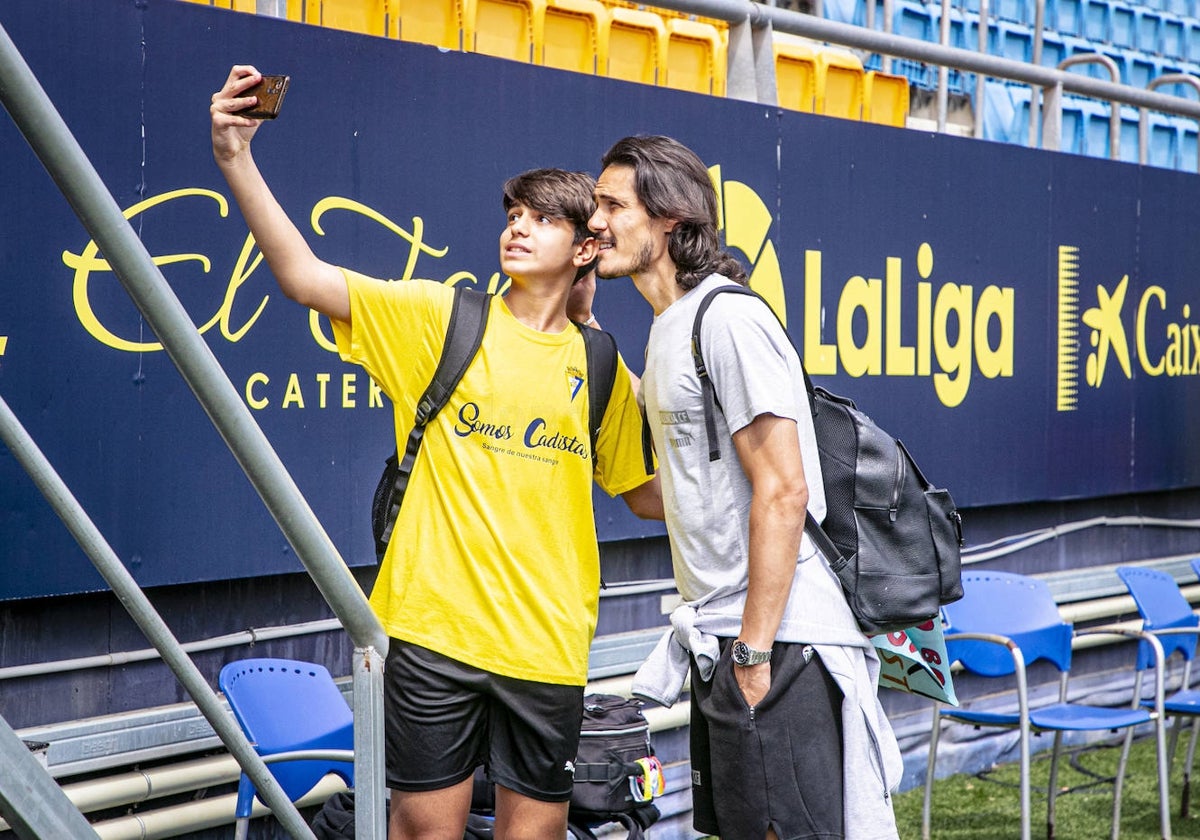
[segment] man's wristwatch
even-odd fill
[[[761,651],[750,648],[744,641],[736,640],[733,644],[731,652],[732,659],[735,664],[742,667],[751,666],[771,661],[772,650]]]

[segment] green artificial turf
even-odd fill
[[[996,840],[1019,837],[1019,766],[1013,762],[977,775],[959,775],[935,781],[930,836],[935,840]],[[1066,751],[1060,759],[1055,840],[1103,840],[1110,836],[1114,778],[1120,753],[1120,741]],[[1123,792],[1120,837],[1124,840],[1152,840],[1160,837],[1154,738],[1138,738],[1132,749]],[[1185,731],[1170,776],[1171,824],[1174,838],[1200,838],[1200,790],[1193,790],[1189,817],[1180,818],[1183,768],[1187,740]],[[1031,837],[1036,839],[1046,837],[1047,798],[1046,793],[1050,763],[1048,750],[1035,754],[1032,764],[1031,808]],[[920,839],[923,789],[918,787],[893,797],[900,838],[906,840]]]

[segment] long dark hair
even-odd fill
[[[744,285],[749,281],[742,263],[720,247],[717,216],[717,196],[706,167],[693,151],[672,138],[664,136],[630,136],[618,141],[603,157],[601,166],[629,166],[635,171],[635,188],[639,199],[652,217],[672,219],[678,222],[669,237],[668,252],[676,266],[676,281],[684,290],[690,290],[712,273],[718,273]]]

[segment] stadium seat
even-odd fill
[[[1028,127],[1032,90],[1028,86],[989,80],[985,82],[984,113],[984,138],[995,141],[1028,146]]]
[[[862,25],[864,16],[861,6],[865,5],[854,0],[823,0],[821,7],[822,14],[827,19],[849,24]]]
[[[463,50],[463,32],[466,0],[392,0],[395,20],[392,36],[402,40],[422,43],[454,50]]]
[[[681,18],[671,18],[666,21],[666,72],[665,85],[672,88],[719,96],[725,96],[725,49],[720,30],[712,24]]]
[[[1169,668],[1174,655],[1178,653],[1182,662],[1177,688],[1168,690],[1163,702],[1164,713],[1175,719],[1168,751],[1168,762],[1174,756],[1185,721],[1191,725],[1193,734],[1184,767],[1180,816],[1187,818],[1189,809],[1190,777],[1194,759],[1196,726],[1200,721],[1200,690],[1191,688],[1191,667],[1196,654],[1197,638],[1200,633],[1200,621],[1173,577],[1164,571],[1145,567],[1118,566],[1116,572],[1133,598],[1143,622],[1143,630],[1155,634],[1162,647],[1165,668]],[[1140,690],[1146,671],[1154,667],[1155,661],[1152,650],[1142,642],[1139,646],[1135,687],[1135,696],[1141,696]],[[1127,757],[1129,745],[1127,741],[1123,755]],[[1164,680],[1170,680],[1169,674],[1164,674]],[[1151,705],[1151,701],[1143,701],[1143,705]]]
[[[236,11],[252,13],[256,13],[256,0],[189,0],[193,2]]]
[[[1084,0],[1047,0],[1046,11],[1048,26],[1064,36],[1081,36],[1083,28],[1084,8]]]
[[[1112,158],[1110,147],[1111,116],[1112,112],[1109,103],[1081,98],[1079,102],[1082,123],[1082,153],[1091,157],[1104,158]],[[1118,151],[1122,140],[1118,135]]]
[[[983,87],[983,139],[1006,143],[1014,143],[1013,128],[1015,116],[1012,98],[1009,91],[1010,86],[998,81],[986,80]]]
[[[1136,727],[1152,728],[1155,735],[1160,837],[1171,837],[1167,777],[1167,751],[1162,709],[1163,687],[1161,667],[1154,672],[1154,709],[1142,708],[1139,697],[1127,697],[1125,706],[1092,705],[1074,700],[1070,690],[1073,640],[1086,635],[1122,635],[1144,640],[1154,650],[1156,664],[1162,665],[1162,646],[1150,634],[1113,626],[1079,629],[1063,621],[1053,595],[1046,583],[1038,578],[997,571],[963,571],[964,598],[943,608],[947,659],[982,679],[1003,679],[1003,692],[980,692],[976,700],[958,707],[935,704],[929,749],[922,822],[922,837],[930,838],[932,792],[938,747],[943,720],[972,726],[1016,730],[1020,756],[1020,838],[1031,839],[1031,743],[1034,733],[1054,733],[1047,789],[1046,837],[1055,837],[1055,802],[1058,792],[1057,770],[1064,734],[1072,732],[1106,733],[1119,730],[1130,740]],[[1029,693],[1025,671],[1039,662],[1041,668],[1053,667],[1060,676],[1056,699]],[[1119,766],[1113,792],[1113,825],[1119,827],[1124,768]]]
[[[1149,138],[1147,158],[1148,165],[1157,167],[1173,169],[1177,168],[1180,160],[1179,151],[1179,124],[1166,115],[1156,112],[1149,112]]]
[[[1060,151],[1078,154],[1083,154],[1083,127],[1084,123],[1082,103],[1082,98],[1067,95],[1063,98],[1062,107],[1062,120],[1060,144]]]
[[[1043,33],[1041,61],[1041,65],[1049,67],[1056,67],[1069,54],[1066,40],[1057,33],[1048,30]]]
[[[1146,8],[1139,8],[1136,14],[1135,47],[1142,52],[1153,54],[1159,52],[1160,38],[1160,28],[1162,24],[1162,18],[1160,13],[1152,9]]]
[[[1086,0],[1083,6],[1082,37],[1097,44],[1110,42],[1109,26],[1110,22],[1111,6],[1108,0]]]
[[[1016,61],[1025,62],[1031,61],[1033,56],[1033,32],[1031,28],[1023,24],[1007,21],[1001,21],[991,29],[992,36],[989,40],[989,49],[996,55]]]
[[[934,16],[930,8],[917,0],[896,0],[893,6],[893,31],[895,35],[933,42],[937,41],[937,31],[934,26]]]
[[[1159,57],[1139,52],[1129,52],[1127,56],[1126,71],[1126,82],[1134,87],[1145,88],[1151,80],[1161,75],[1163,71],[1162,61]]]
[[[1135,7],[1127,3],[1114,3],[1110,11],[1110,41],[1115,46],[1127,49],[1136,48],[1136,32],[1137,16]]]
[[[304,0],[304,21],[312,24],[370,35],[383,36],[388,35],[388,0]]]
[[[599,0],[547,0],[543,10],[541,49],[535,57],[535,62],[546,66],[593,74],[606,64],[607,52],[604,37],[607,32],[607,10]]]
[[[1164,13],[1161,20],[1159,44],[1159,51],[1166,60],[1181,61],[1186,60],[1187,53],[1186,36],[1186,30],[1184,20],[1169,13]]]
[[[817,52],[816,95],[816,113],[861,121],[864,96],[864,74],[861,62],[855,55],[831,49],[824,49]]]
[[[464,29],[464,43],[468,45],[468,51],[529,63],[533,61],[536,40],[534,24],[541,17],[539,8],[546,0],[467,0]]]
[[[1200,20],[1186,20],[1184,35],[1185,54],[1183,58],[1192,63],[1200,63]]]
[[[994,0],[992,8],[996,17],[1002,20],[1030,25],[1034,22],[1035,14],[1035,4],[1029,0]]]
[[[1178,136],[1178,151],[1176,168],[1182,171],[1194,173],[1198,173],[1198,155],[1200,155],[1200,145],[1197,124],[1193,121],[1183,119]]]
[[[666,28],[661,16],[649,11],[616,7],[609,9],[607,40],[608,44],[608,60],[605,75],[614,78],[647,84],[659,84],[665,74],[666,46]]]
[[[908,80],[903,76],[871,71],[864,75],[864,85],[862,120],[874,123],[902,127],[906,125],[910,102],[910,97]]]
[[[781,40],[777,37],[774,42],[774,57],[778,103],[781,107],[811,113],[815,110],[816,90],[816,50],[810,45]]]
[[[330,772],[338,775],[352,788],[354,784],[353,733],[353,714],[327,669],[318,664],[296,660],[259,658],[229,662],[220,671],[218,683],[238,723],[259,754],[267,761],[271,773],[290,800],[296,802]],[[236,837],[247,837],[248,821],[256,792],[254,783],[243,773],[239,780],[236,810],[237,825]],[[342,757],[311,758],[307,753],[314,750],[337,750]]]

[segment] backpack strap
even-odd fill
[[[615,381],[617,364],[617,349],[614,337],[609,333],[574,322],[584,339],[589,401],[589,427],[592,458],[596,459],[596,444]]]
[[[775,310],[758,293],[746,286],[737,285],[724,285],[708,291],[697,308],[692,328],[691,349],[696,373],[700,381],[704,404],[705,423],[710,462],[721,459],[717,438],[714,409],[721,408],[702,356],[701,328],[703,317],[716,296],[725,293],[734,293],[753,297],[762,302],[777,319],[785,336],[791,342],[791,338]],[[813,385],[802,362],[801,367],[811,408],[815,416],[815,407],[813,403]]]
[[[700,381],[704,404],[705,423],[710,462],[721,459],[717,438],[715,412],[720,406],[702,356],[701,337],[701,328],[703,316],[716,296],[723,293],[733,293],[751,296],[760,300],[778,319],[778,315],[763,298],[747,286],[735,285],[724,285],[709,291],[702,300],[696,312],[692,330],[691,349],[696,372]],[[848,561],[812,516],[806,511],[805,531],[836,572],[840,570]],[[813,392],[813,385],[802,362],[801,367],[812,414],[817,415]],[[780,319],[780,325],[789,341],[792,341]]]
[[[596,458],[596,446],[616,377],[618,355],[615,338],[608,332],[588,327],[573,321],[580,330],[584,338],[589,390],[589,425],[592,456]],[[643,416],[642,436],[643,440],[643,456],[646,474],[654,474],[653,452],[647,425]]]
[[[390,538],[421,443],[426,425],[445,405],[479,349],[490,310],[491,295],[463,286],[455,286],[454,298],[441,355],[433,377],[417,404],[413,426],[408,437],[403,457],[399,461],[381,540],[385,544]]]

